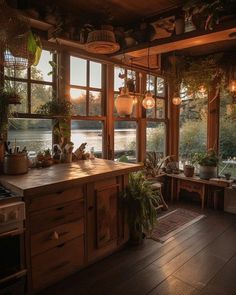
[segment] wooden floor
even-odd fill
[[[73,294],[80,295],[84,294],[89,295],[142,295],[146,294],[155,295],[236,295],[236,215],[233,215],[218,211],[208,210],[203,210],[206,217],[175,235],[174,239],[167,241],[164,245],[152,240],[146,240],[144,245],[139,247],[128,247],[121,251],[74,275],[54,286],[44,291],[41,295],[64,294],[69,295]],[[199,207],[190,206],[191,209],[202,211]]]

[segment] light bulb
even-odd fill
[[[205,94],[206,93],[206,89],[204,85],[200,85],[199,90],[200,93]]]
[[[231,92],[236,92],[236,80],[231,80],[229,86],[230,93]]]
[[[173,96],[172,103],[177,106],[181,104],[182,100],[180,97],[176,96],[174,98]]]
[[[155,105],[155,100],[152,96],[152,92],[151,91],[147,91],[145,97],[142,102],[142,104],[145,109],[152,109]]]

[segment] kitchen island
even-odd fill
[[[27,174],[16,176],[10,176],[4,175],[0,177],[1,184],[24,198],[26,206],[26,258],[28,273],[28,292],[31,294],[54,283],[121,248],[128,241],[129,233],[125,220],[124,211],[120,205],[119,196],[124,189],[128,182],[128,173],[142,169],[142,164],[133,164],[121,163],[100,159],[93,160],[84,160],[68,164],[60,164],[41,169],[33,169]]]

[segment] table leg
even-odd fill
[[[201,196],[201,208],[204,209],[205,201],[206,188],[205,184],[203,184]]]

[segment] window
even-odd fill
[[[103,101],[104,93],[102,85],[103,84],[102,73],[102,64],[72,56],[70,58],[70,91],[71,101],[73,105],[73,116],[103,116]]]
[[[77,120],[76,120],[72,120],[71,125],[71,140],[74,144],[75,145],[75,149],[79,147],[82,143],[87,143],[86,147],[86,151],[88,152],[93,151],[96,157],[102,157],[103,139],[103,123],[100,121]]]
[[[136,144],[137,140],[137,104],[134,103],[132,113],[127,121],[127,117],[119,117],[115,108],[114,109],[114,121],[115,119],[114,128],[114,156],[115,160],[125,162],[137,162],[137,148]],[[137,79],[138,73],[132,70],[114,66],[114,100],[119,95],[121,87],[127,87],[129,91],[129,95],[131,96],[137,91],[138,87]]]
[[[207,147],[207,94],[196,93],[194,97],[192,96],[187,96],[183,98],[180,107],[180,139],[179,152],[180,160],[182,164],[180,162],[180,167],[182,167],[185,161],[190,159],[193,154],[200,152],[205,152]]]
[[[235,133],[236,127],[236,104],[232,104],[232,97],[227,92],[223,91],[220,96],[220,131],[219,144],[220,142],[219,150],[219,154],[221,159],[219,169],[219,173],[222,177],[226,173],[230,173],[233,178],[236,178],[236,131]]]
[[[32,66],[28,69],[15,71],[6,67],[4,70],[5,80],[4,79],[5,88],[7,89],[12,88],[22,97],[21,104],[17,105],[11,105],[11,112],[17,113],[14,119],[9,119],[8,141],[12,142],[16,142],[20,149],[26,148],[29,152],[38,152],[52,147],[52,121],[48,119],[42,119],[39,115],[37,119],[37,109],[43,104],[49,101],[52,97],[56,90],[53,80],[53,69],[51,63],[55,58],[55,54],[47,50],[43,50],[38,66]],[[34,119],[28,118],[34,113]]]
[[[83,143],[87,142],[86,149],[88,152],[93,151],[96,157],[102,157],[103,153],[103,127],[106,120],[105,116],[104,104],[103,102],[105,98],[104,86],[104,66],[100,63],[88,60],[73,56],[70,56],[70,90],[71,102],[73,105],[73,117],[71,123],[71,140],[74,144],[76,149]]]
[[[128,162],[136,162],[136,156],[137,158],[136,151],[136,139],[137,127],[136,122],[132,121],[116,121],[115,124],[114,142],[115,144],[115,159],[119,161]]]
[[[137,80],[137,75],[139,74],[132,70],[128,70],[120,67],[115,66],[114,69],[114,100],[116,99],[119,94],[122,87],[125,87],[125,80],[126,82],[126,86],[129,90],[129,93],[131,97],[132,97],[135,92],[137,92],[138,87]],[[137,105],[135,102],[133,105],[133,110],[131,115],[129,116],[135,118],[137,115]],[[118,116],[116,109],[115,107],[114,110],[114,114],[117,118]]]
[[[161,122],[147,122],[146,136],[147,140],[147,149],[146,147],[147,152],[156,152],[160,158],[163,158],[165,155],[165,137],[166,132],[165,127],[165,123]]]
[[[22,119],[16,118],[18,119],[10,119],[9,125],[8,136],[8,140],[11,142],[11,146],[13,146],[15,141],[17,146],[20,146],[20,150],[26,147],[29,152],[38,152],[45,149],[52,148],[52,121],[47,119]]]
[[[37,109],[43,104],[49,101],[52,97],[55,90],[53,80],[53,75],[48,74],[52,72],[52,67],[50,63],[53,59],[54,54],[47,50],[43,50],[40,60],[38,65],[22,71],[18,70],[15,71],[11,69],[7,68],[4,69],[5,79],[5,87],[8,88],[8,87],[12,88],[22,97],[21,104],[15,106],[11,106],[11,111],[24,114],[26,113],[30,114],[33,113],[33,114],[37,113]]]
[[[146,112],[147,123],[146,130],[146,152],[156,152],[160,158],[164,157],[166,153],[166,101],[167,101],[165,89],[165,79],[151,75],[147,75],[146,86],[146,90],[150,90],[153,94],[153,97],[155,101],[155,106],[151,109],[147,109]]]

